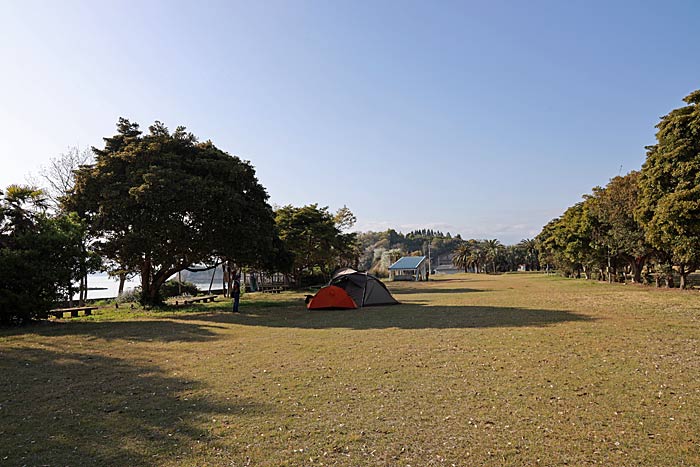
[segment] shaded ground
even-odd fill
[[[700,465],[700,330],[698,293],[671,292],[528,275],[479,276],[465,275],[443,281],[389,285],[403,305],[346,311],[308,312],[303,309],[303,293],[244,297],[242,315],[228,314],[228,303],[211,304],[177,312],[99,311],[95,316],[0,332],[0,465],[402,465]]]

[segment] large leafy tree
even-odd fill
[[[571,264],[565,264],[565,260],[561,250],[563,250],[557,242],[558,234],[558,230],[562,229],[561,217],[552,220],[545,225],[542,230],[535,238],[537,244],[538,258],[539,263],[548,271],[551,266],[561,269],[564,274],[569,272],[574,269]]]
[[[605,251],[593,240],[593,231],[595,227],[596,219],[591,215],[589,202],[580,202],[568,208],[562,216],[548,223],[537,237],[538,244],[540,248],[540,261],[546,264],[551,263],[567,274],[574,274],[578,277],[583,272],[586,278],[590,278],[592,270],[605,264]]]
[[[672,111],[661,119],[657,127],[657,144],[647,147],[647,158],[642,168],[639,183],[641,195],[637,214],[646,231],[646,239],[659,250],[669,255],[672,261],[678,269],[681,279],[681,288],[686,287],[686,275],[700,264],[700,90],[696,90],[684,99],[687,105]]]
[[[99,252],[125,269],[140,273],[142,285],[142,303],[155,304],[160,303],[159,288],[168,278],[191,265],[219,256],[243,265],[261,264],[273,249],[274,220],[267,193],[256,177],[253,165],[219,149],[210,141],[200,142],[182,126],[171,133],[160,121],[151,126],[148,133],[143,134],[136,123],[120,118],[117,127],[117,134],[106,139],[104,149],[93,148],[97,158],[94,165],[82,167],[76,172],[75,187],[65,201],[65,205],[87,219]]]
[[[49,216],[46,211],[47,201],[42,191],[32,187],[12,185],[4,193],[0,192],[0,323],[21,323],[31,319],[43,318],[54,303],[70,293],[72,282],[78,278],[84,252],[81,247],[85,229],[80,220],[74,215]]]
[[[641,283],[641,274],[643,266],[653,252],[653,248],[645,239],[644,230],[634,215],[639,203],[639,191],[638,186],[639,172],[634,171],[624,176],[613,177],[605,188],[597,187],[593,188],[593,194],[587,197],[587,201],[591,214],[596,220],[593,236],[595,241],[612,257],[618,258],[630,265],[634,282]]]
[[[276,224],[281,239],[292,258],[292,272],[295,280],[298,284],[304,274],[312,273],[315,268],[327,275],[337,266],[355,265],[358,261],[359,253],[355,245],[356,237],[354,233],[343,233],[340,228],[348,228],[352,225],[354,217],[350,211],[345,207],[334,215],[325,207],[319,208],[316,203],[301,207],[295,207],[290,205],[279,208],[276,212]]]

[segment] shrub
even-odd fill
[[[199,292],[199,290],[195,284],[188,282],[180,282],[179,284],[177,280],[169,280],[162,285],[160,290],[160,294],[162,298],[166,298],[173,297],[180,295],[197,295]]]
[[[127,290],[117,297],[116,302],[120,304],[125,303],[131,303],[138,302],[140,298],[141,292],[141,287],[135,287],[135,288]]]

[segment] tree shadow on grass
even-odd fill
[[[201,395],[203,387],[198,383],[167,375],[159,367],[111,357],[34,348],[0,349],[0,435],[0,451],[7,465],[75,465],[156,466],[181,455],[186,456],[201,443],[216,449],[218,445],[216,437],[203,426],[210,426],[213,415],[233,422],[237,419],[267,412],[270,408],[231,396],[229,400],[218,401]]]
[[[343,328],[362,330],[395,328],[402,329],[456,329],[514,327],[543,327],[566,322],[579,322],[594,321],[592,317],[570,311],[486,306],[427,306],[419,303],[403,304],[392,306],[379,306],[367,307],[355,310],[324,310],[308,311],[301,303],[294,307],[271,309],[243,309],[242,313],[224,313],[193,315],[183,316],[182,320],[194,320],[250,326],[283,327],[307,329]]]
[[[0,336],[27,335],[34,334],[44,336],[89,335],[97,339],[113,340],[174,342],[178,341],[201,342],[216,338],[214,330],[219,326],[190,323],[162,318],[158,319],[125,321],[90,321],[68,322],[44,321],[22,327],[8,328],[2,328]]]
[[[391,290],[393,294],[397,295],[418,294],[441,294],[439,293],[458,294],[476,292],[487,292],[488,290],[484,289],[464,288],[466,287],[454,288],[433,288],[427,287],[419,289],[414,288],[410,288],[405,289],[397,288]]]

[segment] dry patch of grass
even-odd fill
[[[459,275],[432,282],[389,284],[402,305],[349,311],[306,312],[302,294],[246,295],[239,315],[228,313],[230,302],[167,311],[103,310],[90,317],[0,331],[0,464],[11,465],[356,465],[613,465],[700,465],[700,362],[698,352],[700,302],[697,293],[672,292],[530,275]]]

